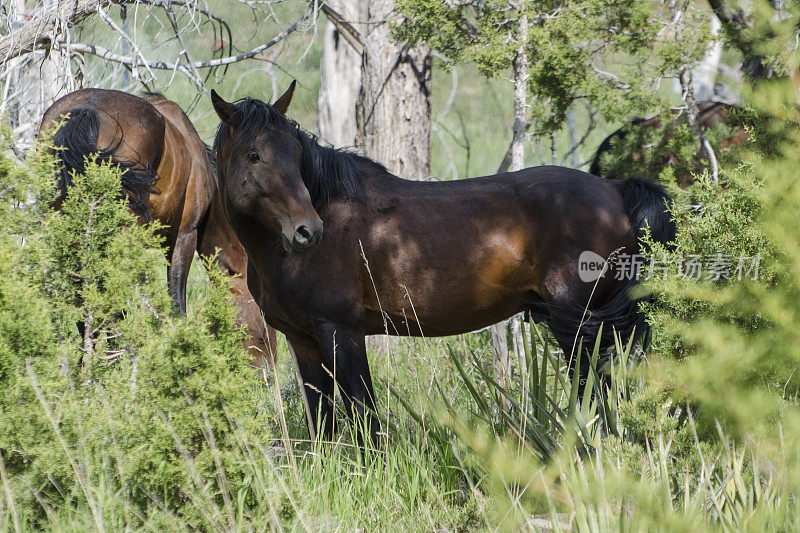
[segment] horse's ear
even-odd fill
[[[288,108],[291,101],[296,84],[296,80],[293,80],[290,85],[286,92],[273,103],[272,107],[281,113],[285,114]]]
[[[213,106],[220,119],[225,123],[229,124],[235,112],[235,106],[223,99],[212,89],[211,92],[211,98]]]

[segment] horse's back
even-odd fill
[[[450,217],[461,211],[492,212],[496,210],[509,213],[521,207],[536,218],[559,217],[577,213],[579,209],[601,209],[610,215],[623,213],[622,198],[617,185],[613,182],[578,170],[555,166],[540,166],[528,168],[518,171],[454,181],[422,182],[394,178],[377,188],[378,192],[372,201],[380,203],[392,198],[397,199],[410,211],[431,210],[430,215],[437,219]]]
[[[514,185],[518,191],[522,191],[553,201],[553,194],[566,196],[571,202],[580,201],[584,203],[592,203],[605,202],[613,204],[620,199],[618,188],[610,181],[583,171],[559,166],[548,165],[527,168],[519,171],[490,176],[486,178],[510,183]]]
[[[97,113],[99,124],[99,132],[96,140],[98,149],[113,149],[115,159],[132,163],[137,167],[155,169],[161,156],[165,126],[164,118],[151,104],[135,95],[115,90],[97,89],[82,89],[66,95],[55,102],[45,113],[39,131],[55,126],[69,113],[78,109],[91,110]]]

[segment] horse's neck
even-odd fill
[[[402,178],[384,169],[371,166],[368,168],[360,169],[358,175],[360,183],[362,184],[363,190],[368,196],[370,192],[381,194],[392,191],[409,181],[415,181]]]

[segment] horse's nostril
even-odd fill
[[[296,230],[295,240],[301,244],[305,244],[311,241],[313,236],[312,232],[305,226],[301,224]]]

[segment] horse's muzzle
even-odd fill
[[[296,228],[291,243],[284,235],[283,240],[283,244],[287,252],[303,253],[308,251],[315,247],[321,240],[323,231],[321,221],[318,228],[314,228],[308,225],[300,225]]]

